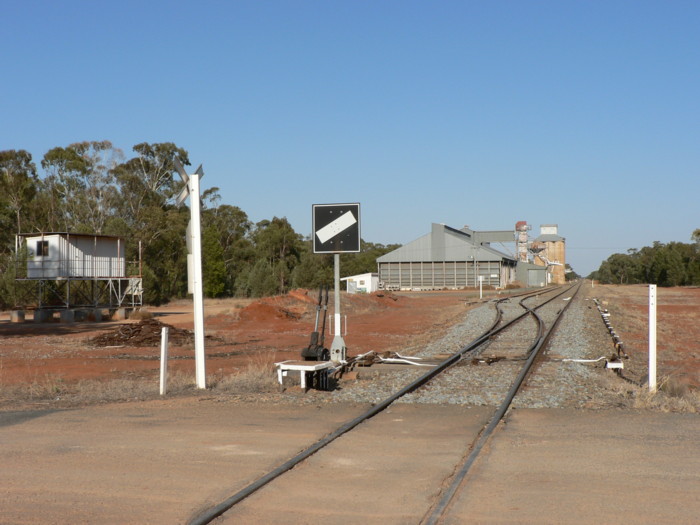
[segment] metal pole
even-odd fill
[[[200,194],[200,173],[195,173],[190,176],[190,197],[192,248],[194,263],[193,289],[194,311],[195,353],[196,375],[196,382],[199,389],[206,389],[206,381],[204,337],[203,291],[201,245]]]
[[[656,285],[652,284],[649,287],[649,378],[648,380],[650,393],[656,392],[657,387],[656,368],[656,305],[657,301],[656,294]]]
[[[339,268],[340,262],[340,253],[334,253],[334,303],[335,307],[334,318],[334,338],[330,349],[331,361],[338,363],[345,360],[346,347],[342,336],[340,306],[340,272]]]
[[[335,333],[337,334],[341,334],[341,325],[340,302],[340,291],[339,262],[339,254],[335,253],[334,256],[334,301]]]

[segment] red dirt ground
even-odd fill
[[[159,346],[160,322],[177,329],[193,330],[192,301],[178,301],[165,306],[147,309],[155,318],[146,322],[134,320],[115,322],[62,324],[58,322],[35,324],[29,319],[23,323],[11,323],[8,311],[0,315],[0,385],[52,381],[74,382],[84,379],[104,379],[158,375],[159,369]],[[205,319],[207,374],[228,374],[251,363],[269,363],[289,359],[299,359],[302,348],[308,345],[315,319],[317,291],[295,290],[288,294],[255,301],[235,299],[205,301]],[[345,338],[349,356],[379,348],[398,350],[425,340],[425,332],[441,326],[447,326],[466,309],[465,300],[473,300],[474,292],[442,292],[417,296],[393,294],[342,295],[341,313],[348,318],[348,332]],[[170,370],[194,373],[194,351],[192,339],[170,337]],[[144,333],[132,340],[121,340],[120,335],[138,330]],[[330,346],[333,336],[326,334],[326,346]]]
[[[683,384],[700,389],[700,288],[657,288],[657,374],[659,378],[671,377]],[[611,324],[622,339],[629,353],[643,360],[648,357],[649,317],[649,287],[645,285],[616,286],[612,285],[596,286],[592,288],[587,286],[586,294],[604,301],[611,314]]]
[[[64,324],[58,323],[35,324],[29,320],[23,323],[11,323],[9,312],[0,314],[0,385],[55,381],[72,382],[84,379],[108,379],[128,377],[158,377],[160,351],[156,337],[147,337],[149,344],[114,340],[115,333],[135,330],[139,321]],[[228,374],[254,363],[259,364],[299,358],[301,349],[307,345],[314,325],[317,291],[295,290],[288,294],[255,301],[242,299],[205,300],[205,318],[207,374]],[[478,302],[478,291],[460,291],[421,293],[379,293],[367,295],[342,295],[341,311],[348,321],[346,340],[349,356],[372,350],[392,350],[401,352],[425,343]],[[658,288],[658,336],[659,374],[675,377],[695,388],[700,387],[700,288]],[[587,286],[583,294],[603,300],[611,312],[613,325],[632,355],[647,355],[648,286]],[[149,310],[157,321],[179,329],[192,330],[192,302],[183,300]],[[169,369],[194,374],[193,344],[191,339],[171,337]],[[100,336],[111,338],[114,344],[98,343],[95,339]],[[326,346],[330,346],[332,336],[326,335]],[[149,329],[159,334],[159,324]],[[328,309],[332,312],[333,296]]]

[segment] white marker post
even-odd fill
[[[192,250],[192,273],[191,277],[194,308],[195,361],[196,369],[196,383],[199,389],[206,389],[206,378],[204,336],[203,287],[201,245],[201,225],[200,180],[204,175],[201,164],[197,169],[195,173],[188,175],[178,160],[174,158],[174,164],[185,185],[176,201],[179,206],[189,196],[191,217],[189,232],[189,238]]]
[[[657,322],[656,317],[656,310],[657,298],[656,285],[652,284],[649,287],[649,371],[649,376],[648,380],[650,393],[656,392],[657,388],[656,353],[656,326]]]
[[[483,276],[479,276],[478,278],[479,282],[479,287],[480,299],[484,298],[483,297]]]
[[[161,334],[161,352],[160,375],[160,394],[161,396],[166,394],[167,386],[167,373],[168,351],[168,334],[169,330],[168,327],[162,327]]]

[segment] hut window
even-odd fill
[[[49,254],[49,242],[44,240],[40,241],[37,241],[37,245],[36,254],[38,256],[48,256]]]

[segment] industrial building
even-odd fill
[[[528,233],[532,228],[526,221],[517,221],[514,230],[498,231],[474,231],[467,226],[457,229],[433,222],[431,232],[377,259],[380,288],[392,290],[419,290],[456,289],[479,286],[479,282],[499,289],[517,281],[525,286],[534,287],[565,283],[565,239],[558,235],[558,226],[554,224],[541,225],[541,235],[531,242]],[[499,243],[507,252],[514,246],[513,257],[493,247]]]
[[[421,290],[454,289],[479,286],[479,282],[498,288],[502,288],[516,280],[516,259],[493,248],[490,243],[513,243],[515,239],[513,231],[475,231],[466,226],[461,229],[457,229],[441,224],[433,223],[431,232],[377,259],[380,287],[391,290]]]
[[[558,235],[558,224],[544,224],[540,226],[540,235],[529,245],[529,250],[534,256],[534,264],[540,266],[547,268],[547,272],[548,284],[564,284],[566,281],[565,275],[566,271],[565,266],[566,262],[565,255],[565,238]]]

